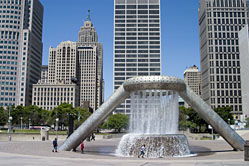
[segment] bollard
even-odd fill
[[[249,141],[247,140],[245,145],[244,146],[244,161],[249,161]]]

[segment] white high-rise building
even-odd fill
[[[199,22],[200,44],[200,55],[202,78],[202,99],[213,108],[220,107],[231,107],[235,118],[238,118],[238,115],[242,114],[243,109],[242,104],[241,84],[240,57],[238,33],[244,25],[248,24],[248,0],[199,0]]]
[[[103,102],[103,52],[102,43],[98,43],[98,37],[95,29],[92,23],[89,15],[87,20],[84,22],[84,26],[81,28],[78,36],[80,41],[74,42],[69,41],[63,42],[56,48],[50,47],[49,52],[48,79],[48,83],[42,83],[41,81],[32,88],[34,89],[33,96],[33,104],[46,109],[51,110],[55,107],[62,103],[68,103],[73,105],[73,107],[82,106],[86,105],[86,102],[95,112]]]
[[[7,0],[1,0],[0,3],[0,84],[0,106],[17,105],[27,105],[31,104],[32,100],[32,84],[37,83],[40,78],[41,71],[42,57],[42,36],[43,14],[43,7],[39,0]]]
[[[84,24],[83,28],[82,26],[78,35],[78,41],[77,45],[78,51],[78,81],[80,88],[80,105],[83,105],[84,102],[89,102],[89,105],[94,111],[98,109],[99,107],[103,102],[103,48],[102,43],[98,42],[98,36],[96,31],[90,18],[90,14],[89,12],[88,18],[84,23]]]
[[[126,79],[137,76],[146,76],[161,75],[161,47],[160,14],[160,0],[114,0],[114,91],[119,88]],[[130,114],[130,99],[127,99],[121,106],[116,109],[116,112],[122,112],[120,113]]]
[[[74,79],[77,75],[77,43],[75,42],[65,41],[67,42],[62,42],[55,48],[50,47],[49,52],[48,79],[46,82],[39,81],[38,83],[33,85],[33,95],[32,104],[40,107],[44,109],[51,110],[61,104],[64,103],[72,104],[73,108],[79,106],[79,89]]]
[[[184,71],[184,81],[191,89],[192,90],[198,95],[201,96],[201,72],[199,71],[197,66],[194,65]],[[185,107],[189,107],[189,106],[186,102],[184,105]]]

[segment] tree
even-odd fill
[[[226,122],[232,124],[234,124],[234,120],[233,116],[231,112],[232,112],[232,108],[230,107],[224,107],[220,108],[215,108],[214,111]]]
[[[89,109],[78,107],[75,109],[75,114],[77,115],[77,119],[75,116],[74,124],[74,128],[78,128],[91,114],[92,113],[87,110]]]
[[[5,125],[8,121],[8,111],[6,110],[2,107],[0,107],[0,125]]]
[[[75,116],[76,116],[75,111],[75,110],[72,106],[72,105],[67,103],[63,103],[61,104],[57,107],[53,109],[50,115],[49,123],[54,124],[55,124],[55,119],[58,118],[59,118],[59,126],[68,126],[69,114],[71,114]]]
[[[129,123],[129,119],[127,115],[122,114],[118,113],[119,114],[114,114],[110,116],[107,120],[104,125],[105,126],[109,129],[115,129],[116,132],[120,133],[121,129],[126,128],[127,128]]]
[[[196,132],[203,132],[207,131],[208,127],[207,129],[208,124],[200,117],[196,111],[191,108],[186,108],[182,106],[182,107],[178,108],[180,109],[179,120],[179,127],[181,128],[185,128],[187,127],[191,129],[191,131]],[[215,108],[214,110],[222,119],[228,123],[229,121],[232,123],[234,122],[233,117],[231,111],[233,110],[229,107],[226,107],[222,108]]]

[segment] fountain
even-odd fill
[[[145,157],[152,158],[164,157],[169,156],[189,156],[190,152],[187,139],[184,135],[178,134],[178,118],[179,114],[178,105],[178,93],[173,91],[163,90],[141,90],[137,91],[133,91],[130,96],[131,102],[130,130],[129,128],[130,133],[123,136],[117,149],[116,154],[120,156],[131,157],[136,157],[139,155],[142,145],[146,145],[145,152]]]
[[[176,99],[176,92],[208,123],[212,126],[214,130],[218,133],[236,150],[244,150],[245,140],[238,135],[218,114],[214,112],[210,106],[206,103],[185,84],[183,80],[174,77],[164,76],[143,76],[141,77],[135,77],[127,80],[117,89],[113,95],[109,98],[80,126],[77,129],[59,148],[60,151],[69,151],[79,146],[82,140],[87,138],[111,113],[114,109],[120,105],[124,100],[130,96],[135,99],[133,105],[134,108],[139,108],[135,111],[133,119],[138,118],[138,119],[132,122],[131,129],[131,135],[126,136],[128,141],[122,141],[127,147],[131,147],[132,151],[122,149],[118,152],[124,156],[135,156],[141,147],[141,144],[146,144],[151,145],[150,142],[156,146],[147,147],[147,157],[158,157],[169,156],[168,152],[174,151],[170,155],[175,156],[186,156],[189,152],[186,139],[184,138],[185,141],[181,138],[186,136],[179,136],[173,126],[177,126],[172,122],[153,119],[160,116],[169,117],[169,116],[178,117],[173,114],[168,114],[167,110],[178,114],[178,112],[167,108],[174,107],[174,104],[166,105],[172,99]],[[142,117],[154,123],[148,124],[141,123],[143,120],[139,119],[140,115]],[[144,109],[149,114],[142,116],[140,107],[144,107]],[[140,122],[141,126],[137,129],[134,125]],[[176,123],[177,119],[173,120],[175,118],[169,118]],[[159,96],[165,96],[164,99],[157,97]],[[154,113],[152,112],[158,110],[160,113]],[[159,135],[159,131],[166,132]],[[153,131],[148,135],[147,131]],[[139,130],[143,128],[143,133]],[[129,151],[129,153],[123,152],[121,151]],[[131,145],[139,144],[136,146],[132,146]],[[138,134],[134,132],[138,130]],[[138,140],[136,144],[134,140]],[[153,125],[160,125],[156,127]],[[154,115],[150,117],[152,113]],[[169,130],[167,129],[171,126]],[[174,135],[170,134],[174,133]],[[136,148],[136,150],[132,149]]]

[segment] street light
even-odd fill
[[[11,141],[11,123],[12,117],[10,116],[8,120],[8,131],[9,137],[9,141]]]
[[[59,118],[56,118],[56,128],[55,126],[56,134],[56,138],[58,142],[58,124]]]
[[[19,118],[21,119],[21,127],[20,125],[22,131],[22,123],[23,117]]]
[[[31,119],[29,117],[29,128],[30,130],[30,125]]]

